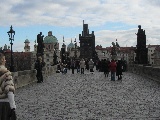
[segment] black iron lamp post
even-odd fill
[[[14,39],[15,32],[12,27],[12,26],[11,24],[10,31],[7,32],[9,36],[9,41],[12,41],[10,42],[11,46],[11,58],[10,71],[13,72],[14,72],[14,67],[13,54],[12,47]]]

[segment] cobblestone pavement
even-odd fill
[[[28,86],[23,87],[16,90],[15,98],[17,107],[16,111],[18,120],[160,120],[160,84],[156,82],[131,73],[125,72],[122,81],[110,81],[110,76],[105,78],[103,73],[95,71],[94,74],[90,74],[87,72],[83,75],[76,73],[72,75],[70,70],[67,74],[63,75],[59,73],[54,74],[42,83],[34,83]]]

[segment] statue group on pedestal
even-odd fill
[[[37,44],[38,42],[37,51],[37,55],[43,55],[44,49],[43,39],[44,35],[43,37],[42,32],[39,32],[41,33],[37,35]]]
[[[112,44],[112,52],[111,50],[112,59],[116,59],[118,48],[120,47],[118,43],[119,42],[116,42],[116,43],[116,45],[113,41]],[[117,40],[116,38],[116,41],[117,41]]]

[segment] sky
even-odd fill
[[[44,36],[47,36],[49,31],[52,31],[52,34],[57,38],[60,45],[61,46],[63,42],[63,37],[64,35],[65,44],[67,45],[76,38],[77,42],[79,41],[79,34],[81,34],[83,29],[83,19],[85,24],[88,24],[89,32],[94,31],[95,35],[95,44],[100,45],[104,48],[107,47],[112,46],[111,42],[116,42],[116,38],[121,47],[125,47],[136,46],[137,42],[137,37],[135,33],[139,32],[138,31],[138,25],[141,25],[141,28],[145,30],[146,34],[147,44],[155,45],[160,44],[160,17],[159,13],[160,9],[160,0],[98,0],[0,0],[0,47],[3,47],[6,43],[9,47],[10,45],[9,37],[7,33],[10,29],[11,24],[15,32],[13,44],[13,51],[24,51],[24,42],[27,38],[30,42],[31,50],[32,51],[35,43],[34,42],[37,38],[37,33],[38,35],[41,31]]]

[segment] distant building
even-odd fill
[[[154,59],[154,63],[156,66],[160,66],[160,45],[156,47],[155,50],[154,55],[153,53]]]
[[[157,63],[155,63],[158,59],[158,52],[160,45],[147,45],[148,51],[148,63],[152,65]]]
[[[111,59],[112,56],[111,53],[112,48],[110,47],[102,48],[102,46],[101,45],[97,45],[95,48],[95,50],[97,53],[99,60],[106,59]]]
[[[68,52],[69,56],[72,59],[72,58],[75,58],[75,54],[77,55],[77,58],[79,58],[80,57],[80,49],[79,46],[76,46],[76,48],[75,48],[75,44],[74,45],[71,38],[71,43],[67,46],[67,52]],[[76,53],[75,53],[76,52]]]
[[[44,50],[44,54],[43,58],[44,56],[44,62],[46,63],[46,67],[47,66],[53,65],[53,59],[54,51],[56,51],[57,57],[58,55],[57,62],[60,58],[60,54],[59,45],[58,41],[56,37],[52,35],[52,31],[49,31],[48,34],[49,35],[45,37],[43,41],[45,47]],[[37,45],[35,43],[34,47],[33,56],[32,55],[33,62],[32,69],[34,66],[34,64],[36,60],[36,55],[37,51],[36,53],[37,49]]]
[[[133,64],[135,60],[135,54],[134,56],[135,50],[137,48],[130,46],[132,47],[119,47],[119,51],[117,53],[117,58],[116,56],[117,60],[120,59],[124,60],[128,63],[126,64]],[[95,48],[96,51],[98,55],[99,60],[106,59],[112,60],[110,59],[112,59],[111,50],[112,52],[112,47],[110,46],[111,47],[102,48],[102,46],[97,45]]]
[[[45,37],[43,42],[44,42],[45,49],[44,52],[44,62],[45,62],[47,66],[53,65],[53,58],[54,52],[56,49],[56,53],[58,57],[57,61],[58,59],[59,61],[60,57],[59,44],[57,38],[56,37],[52,35],[52,31],[49,31],[48,34],[49,35]]]
[[[25,52],[30,52],[30,47],[29,43],[30,43],[28,39],[26,39],[24,43],[25,43],[25,47],[24,48]]]
[[[94,61],[95,57],[95,37],[94,32],[93,30],[91,34],[89,34],[88,24],[84,24],[84,19],[83,21],[83,29],[82,34],[79,34],[80,48],[80,58],[84,58],[91,59],[91,57]]]

